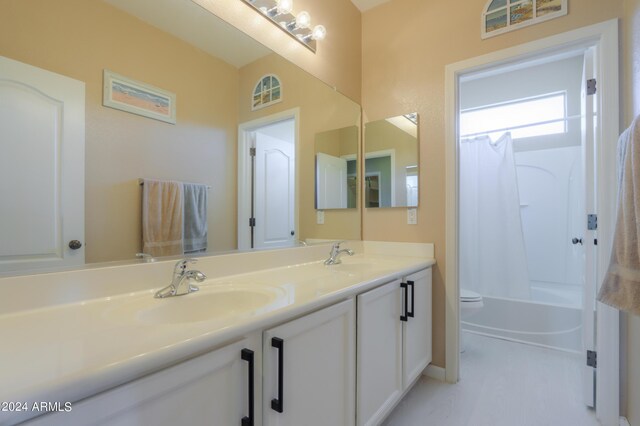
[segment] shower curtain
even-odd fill
[[[511,135],[507,133],[493,143],[489,137],[485,136],[464,140],[460,144],[460,232],[459,236],[460,274],[460,286],[484,295],[520,299],[530,299],[530,292],[528,268],[521,219],[516,170]]]

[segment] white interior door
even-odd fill
[[[594,242],[597,237],[596,230],[589,230],[587,218],[589,214],[596,214],[597,204],[595,186],[596,179],[595,172],[596,168],[595,147],[595,118],[598,94],[588,94],[586,81],[595,78],[594,53],[592,49],[588,49],[585,53],[583,78],[582,101],[582,137],[583,163],[585,190],[582,244],[584,251],[584,289],[583,312],[583,353],[585,357],[582,367],[583,389],[583,398],[586,405],[593,407],[596,401],[595,389],[596,369],[587,365],[586,359],[588,351],[596,351],[595,321],[596,317],[596,281],[597,247]]]
[[[268,248],[285,247],[293,245],[295,241],[295,159],[294,126],[293,119],[267,127],[280,126],[275,130],[260,129],[256,131],[255,144],[255,206],[254,248]]]
[[[316,179],[317,209],[321,210],[326,209],[347,208],[347,160],[322,153],[316,153]]]
[[[84,245],[74,250],[69,243],[74,240],[84,243],[84,122],[85,83],[0,56],[0,201],[0,272],[84,264]]]

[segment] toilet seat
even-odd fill
[[[481,302],[483,297],[479,294],[469,290],[464,289],[460,289],[460,301],[464,303]]]

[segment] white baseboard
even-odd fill
[[[630,426],[630,424],[628,420],[624,417],[620,417],[620,423],[619,421],[620,426]]]
[[[431,364],[426,367],[426,368],[422,374],[433,379],[444,382],[445,380],[445,369]]]

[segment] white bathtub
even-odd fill
[[[484,307],[475,315],[462,322],[461,326],[463,330],[499,338],[573,352],[580,352],[582,345],[582,310],[578,307],[536,302],[484,296]]]

